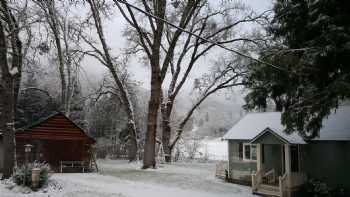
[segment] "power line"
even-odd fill
[[[238,51],[227,47],[223,45],[209,39],[205,38],[190,31],[180,27],[170,22],[151,13],[143,10],[140,8],[129,3],[124,0],[115,0],[138,11],[144,14],[157,20],[159,20],[173,27],[191,35],[204,41],[215,45],[225,50],[229,51],[246,58],[250,59],[259,63],[267,65],[275,68],[281,70],[285,70],[282,68],[272,64],[258,59],[250,56],[246,54],[242,53]]]

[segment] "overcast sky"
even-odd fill
[[[116,13],[111,20],[105,22],[105,31],[107,40],[109,45],[112,49],[114,54],[118,54],[127,44],[122,34],[125,28],[126,24],[124,20],[119,13]],[[95,60],[91,58],[85,60],[83,65],[85,72],[82,80],[87,79],[88,82],[96,82],[102,79],[107,71]],[[129,69],[131,72],[132,78],[136,80],[141,82],[143,87],[148,89],[150,84],[149,83],[150,79],[149,68],[143,65],[139,62],[137,58],[131,60]],[[245,3],[250,6],[259,13],[272,8],[272,0],[244,0]],[[207,62],[210,62],[210,58],[205,58],[199,63],[204,65],[197,65],[197,67],[194,71],[192,75],[190,75],[185,88],[189,89],[192,87],[193,79],[208,70]]]

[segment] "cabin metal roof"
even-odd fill
[[[291,134],[284,133],[285,127],[281,123],[281,112],[264,112],[262,113],[250,113],[245,116],[239,121],[224,135],[223,139],[230,140],[251,140],[257,137],[264,132],[272,132],[292,144],[305,144],[304,139],[295,132]],[[319,136],[312,140],[335,141],[350,141],[350,106],[341,106],[330,115],[324,119],[323,126],[320,131]]]

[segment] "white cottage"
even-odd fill
[[[318,179],[334,187],[341,186],[350,193],[350,183],[348,179],[350,172],[350,106],[343,106],[323,121],[323,126],[320,132],[320,136],[310,141],[306,141],[296,133],[289,135],[284,132],[284,128],[281,122],[281,113],[277,112],[253,113],[248,114],[230,129],[223,138],[228,141],[229,163],[228,175],[230,179],[237,183],[248,184],[252,186],[253,193],[271,196],[296,196],[300,187],[306,182],[308,177]]]

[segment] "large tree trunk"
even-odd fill
[[[137,157],[138,153],[137,155],[138,147],[137,140],[135,136],[132,134],[136,133],[134,129],[129,127],[129,132],[130,134],[128,142],[128,158],[130,162],[132,161],[136,161],[138,159]],[[135,127],[131,125],[129,125],[132,127]]]
[[[162,142],[163,146],[164,156],[165,162],[169,163],[171,162],[172,154],[172,149],[170,145],[171,132],[171,128],[169,124],[167,125],[163,125]],[[164,121],[163,122],[164,124]]]
[[[15,130],[14,125],[15,115],[14,111],[15,107],[14,84],[11,77],[7,77],[7,78],[3,80],[3,87],[2,96],[6,99],[2,99],[2,112],[0,117],[1,119],[0,124],[0,129],[3,130],[3,146],[4,152],[3,150],[4,155],[3,178],[10,178],[13,172],[15,164]]]
[[[147,128],[145,145],[143,163],[143,169],[145,169],[156,166],[155,155],[156,140],[157,128],[157,124],[158,112],[161,100],[162,94],[162,83],[160,63],[160,59],[161,57],[160,52],[163,33],[164,25],[163,21],[157,20],[156,23],[156,28],[153,35],[153,39],[152,52],[150,57],[151,73],[151,92],[148,111],[148,123]],[[166,5],[167,1],[165,0],[159,0],[155,1],[154,8],[155,15],[161,18],[165,18]]]
[[[161,105],[162,123],[162,141],[163,149],[165,156],[165,162],[171,162],[172,154],[172,149],[170,145],[171,133],[172,131],[170,123],[173,105],[173,101],[168,98],[168,100],[163,100],[166,102]]]
[[[12,13],[5,0],[0,0],[3,17],[0,21],[0,72],[1,70],[0,93],[1,98],[0,101],[1,110],[0,117],[0,129],[3,133],[4,164],[3,171],[3,178],[10,178],[13,172],[15,165],[15,115],[16,103],[20,87],[22,62],[22,44],[19,35],[19,29],[16,19]],[[9,53],[9,48],[12,51]],[[11,59],[11,61],[7,60]]]
[[[160,69],[154,69],[152,68],[151,93],[150,97],[148,113],[148,121],[146,137],[145,144],[144,154],[143,165],[143,169],[152,168],[150,167],[156,168],[155,153],[156,138],[157,128],[157,123],[158,111],[160,103],[161,97],[161,88]]]
[[[2,80],[0,86],[0,94],[2,98],[1,101],[2,110],[0,114],[0,129],[3,133],[3,143],[4,155],[3,178],[9,178],[12,174],[15,164],[15,142],[14,121],[15,99],[14,95],[14,91],[15,85],[13,81],[14,79],[10,73],[9,63],[7,59],[8,48],[7,43],[7,38],[6,38],[4,25],[2,21],[0,21],[0,67],[2,76],[1,77]],[[7,11],[7,2],[2,2],[1,7]]]

